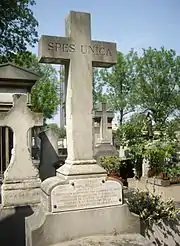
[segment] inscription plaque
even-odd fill
[[[88,179],[83,179],[71,180],[70,184],[60,185],[56,186],[52,191],[51,196],[51,206],[52,212],[58,212],[70,210],[77,210],[81,209],[94,208],[111,206],[118,205],[122,204],[122,186],[120,182],[113,180],[104,180],[101,178],[90,178]]]

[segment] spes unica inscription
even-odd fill
[[[112,56],[112,53],[110,49],[102,46],[103,45],[87,45],[81,44],[79,49],[82,54],[90,54],[104,56]],[[58,52],[58,51],[70,53],[76,52],[77,48],[78,47],[74,44],[65,44],[57,42],[48,42],[48,49],[49,51],[53,51]]]

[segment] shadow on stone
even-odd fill
[[[3,246],[25,246],[25,217],[29,216],[33,214],[33,209],[29,206],[23,206],[25,207],[8,208],[2,208],[0,211],[0,245]]]
[[[58,149],[57,144],[57,136],[49,129],[45,131],[40,133],[39,135],[41,140],[41,154],[40,161],[39,172],[40,178],[42,181],[50,177],[52,177],[56,175],[56,165],[58,165],[59,161]]]

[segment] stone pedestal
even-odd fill
[[[66,241],[78,238],[101,234],[108,235],[113,235],[114,232],[119,233],[140,233],[140,222],[138,216],[130,213],[126,204],[123,204],[122,185],[120,182],[112,179],[98,178],[76,179],[62,181],[57,177],[53,177],[45,180],[42,184],[42,190],[41,205],[38,211],[26,219],[26,246],[47,246]]]
[[[114,155],[118,156],[118,153],[116,149],[113,145],[108,142],[102,142],[98,144],[97,144],[94,149],[94,157],[96,160],[98,164],[100,162],[100,158],[104,156],[116,156]]]

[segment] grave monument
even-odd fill
[[[110,133],[108,126],[108,118],[110,118],[112,122],[112,115],[114,116],[113,112],[112,111],[108,111],[106,103],[102,103],[101,106],[102,111],[97,111],[94,113],[94,117],[100,117],[100,131],[99,138],[96,142],[96,143],[94,147],[94,156],[97,161],[97,164],[100,160],[100,157],[105,156],[111,156],[118,155],[118,153],[115,147],[113,146],[112,141],[112,128]]]
[[[38,170],[34,167],[29,146],[29,138],[28,133],[31,128],[35,126],[43,126],[43,115],[40,113],[35,113],[31,111],[28,105],[27,92],[28,94],[38,78],[38,75],[31,72],[25,69],[18,67],[13,64],[4,64],[0,66],[0,92],[14,93],[12,102],[8,109],[0,113],[0,127],[10,127],[13,132],[13,153],[10,160],[7,164],[7,167],[3,175],[3,183],[1,187],[1,197],[0,222],[0,245],[9,246],[13,245],[24,246],[25,244],[25,236],[24,217],[30,215],[40,202],[40,193],[41,191],[40,186],[41,182],[39,178]]]
[[[39,42],[39,54],[40,62],[46,63],[65,64],[67,77],[66,114],[67,143],[68,155],[65,164],[57,170],[57,176],[46,179],[42,184],[41,203],[38,210],[31,216],[26,218],[26,246],[47,246],[82,237],[100,234],[109,234],[126,232],[139,232],[140,228],[139,217],[130,213],[126,204],[123,204],[122,184],[118,181],[108,178],[105,170],[97,164],[93,156],[92,131],[92,66],[105,67],[109,67],[116,64],[116,44],[107,42],[91,40],[91,27],[90,14],[86,13],[71,11],[66,20],[66,37],[42,36]]]

